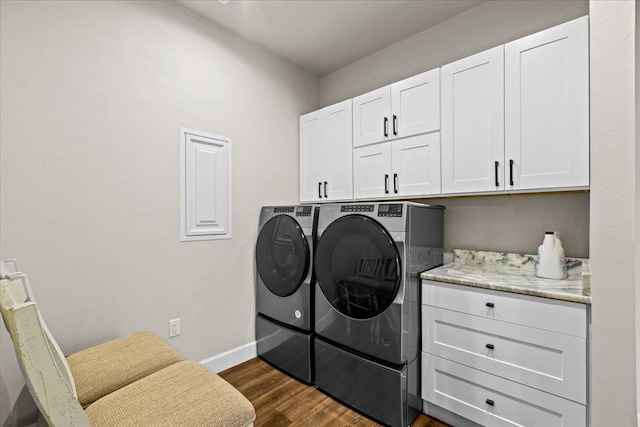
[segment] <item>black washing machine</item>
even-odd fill
[[[316,385],[328,394],[387,425],[407,427],[423,408],[420,396],[420,346],[421,342],[420,297],[420,272],[443,264],[443,207],[406,202],[329,205],[320,206],[318,216],[318,242],[315,255],[314,266],[317,280],[315,322],[316,335],[315,348]]]
[[[256,335],[258,356],[285,372],[307,383],[313,383],[313,361],[314,287],[312,264],[315,234],[316,206],[281,206],[263,207],[260,214],[259,233],[256,245],[257,285],[257,298]]]

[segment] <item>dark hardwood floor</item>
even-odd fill
[[[255,427],[313,426],[317,427],[328,426],[359,426],[363,427],[378,426],[379,424],[340,404],[327,395],[294,379],[274,368],[259,358],[255,358],[224,371],[218,374],[235,387],[249,399],[255,408],[256,414]],[[448,427],[448,425],[440,422],[422,413],[411,426],[414,427]]]

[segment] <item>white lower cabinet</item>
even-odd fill
[[[354,195],[355,199],[411,196],[440,194],[440,132],[434,132],[386,142],[355,148],[353,153],[354,163]]]
[[[423,351],[422,396],[423,400],[481,425],[496,426],[585,426],[587,410],[587,305],[423,280],[422,304],[422,347]]]
[[[423,352],[423,360],[422,395],[423,399],[463,417],[485,426],[497,426],[569,427],[586,425],[586,410],[585,406],[497,376]]]

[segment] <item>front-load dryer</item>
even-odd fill
[[[312,266],[315,232],[316,207],[309,205],[305,206],[281,206],[263,207],[260,214],[258,239],[256,245],[257,285],[257,299],[256,334],[258,355],[280,369],[305,382],[313,383],[312,355],[314,296],[313,270]]]
[[[315,352],[316,383],[319,388],[377,420],[392,426],[408,426],[421,410],[419,371],[421,330],[420,311],[420,273],[443,264],[443,207],[407,202],[330,205],[320,206],[318,216],[318,237],[314,265],[317,283],[315,322],[316,335]]]

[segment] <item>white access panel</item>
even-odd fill
[[[231,138],[181,128],[181,231],[180,241],[218,239],[226,239],[231,238]]]
[[[505,45],[505,115],[505,160],[507,164],[507,180],[513,179],[513,184],[506,187],[513,190],[544,188],[581,187],[589,185],[589,87],[588,18],[586,16],[520,39]],[[509,163],[513,161],[513,172],[510,174]]]
[[[442,88],[442,192],[447,193],[487,192],[504,190],[504,60],[503,45],[443,66],[441,70]]]
[[[391,85],[392,137],[399,138],[440,130],[440,69],[438,68],[397,82]]]
[[[353,150],[354,160],[354,196],[356,199],[361,198],[373,198],[386,197],[391,195],[391,147],[390,142],[381,143],[357,148]]]
[[[353,148],[388,140],[391,134],[390,111],[391,106],[390,95],[390,86],[384,87],[353,98]]]
[[[391,153],[393,174],[392,179],[393,196],[437,195],[441,193],[440,158],[440,132],[418,135],[391,142]]]
[[[321,159],[323,154],[322,127],[322,109],[300,117],[300,202],[311,202],[318,201],[322,195],[319,192],[319,188],[322,184],[320,175],[321,165]]]

